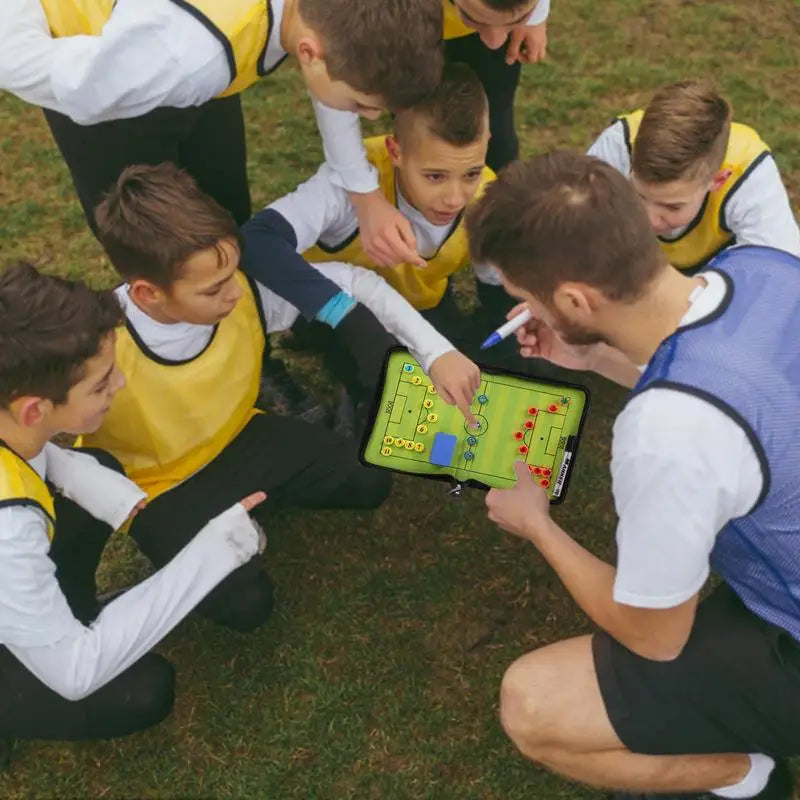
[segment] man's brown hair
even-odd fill
[[[466,227],[473,261],[495,265],[511,282],[545,302],[549,301],[558,285],[568,281],[582,282],[599,289],[609,298],[624,301],[637,299],[666,262],[649,224],[645,210],[628,181],[616,169],[597,159],[564,151],[555,151],[524,162],[515,162],[504,169],[476,203],[466,213]]]
[[[464,146],[473,143],[486,132],[488,125],[488,101],[482,84],[472,69],[463,63],[447,63],[444,68],[441,81],[434,91],[411,108],[398,113],[395,120],[395,133],[401,139],[410,132],[411,126],[416,119],[422,121],[433,135],[450,144]]]
[[[324,49],[326,66],[331,79],[343,81],[355,90],[380,97],[389,109],[396,111],[412,105],[434,89],[439,81],[443,63],[441,42],[443,29],[443,12],[441,0],[315,0],[299,0],[300,17],[320,36]]]
[[[65,402],[70,389],[83,378],[86,361],[98,354],[105,337],[122,322],[122,311],[112,291],[94,291],[81,282],[73,282],[40,273],[29,263],[17,263],[0,272],[0,405],[6,407],[14,400],[23,396],[35,396],[48,399],[57,404]]]
[[[722,165],[730,135],[732,111],[730,104],[721,96],[710,82],[690,80],[671,84],[657,91],[645,111],[633,145],[632,170],[638,179],[651,183],[663,183],[679,180],[709,179]]]
[[[126,168],[95,210],[98,237],[115,269],[124,280],[144,279],[166,290],[180,275],[182,266],[194,254],[213,247],[219,249],[221,242],[233,239],[242,247],[237,226],[231,215],[201,189],[189,174],[169,162],[157,166],[139,165]]]

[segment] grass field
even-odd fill
[[[159,728],[121,741],[79,744],[24,742],[17,745],[10,771],[0,779],[3,798],[271,798],[275,800],[406,799],[479,800],[590,799],[601,795],[547,774],[519,757],[503,736],[496,718],[497,687],[505,667],[520,654],[545,643],[588,630],[587,622],[533,549],[495,529],[485,518],[480,492],[451,501],[434,482],[398,478],[390,501],[375,514],[309,513],[286,515],[272,523],[267,561],[280,592],[275,619],[254,636],[237,636],[193,618],[186,621],[159,647],[176,665],[179,681],[175,713]],[[615,113],[638,106],[658,84],[687,76],[712,75],[734,100],[738,119],[756,126],[773,148],[794,198],[800,188],[800,56],[791,39],[800,25],[800,6],[793,0],[555,0],[550,28],[550,57],[545,65],[526,67],[518,101],[518,121],[525,156],[559,145],[585,147]],[[31,258],[44,269],[106,285],[114,278],[96,243],[87,232],[67,174],[37,110],[0,95],[0,255]],[[297,72],[287,66],[245,95],[254,201],[259,205],[291,187],[318,166],[320,150],[308,104],[301,101]],[[612,557],[614,519],[607,470],[611,424],[624,393],[598,380],[589,380],[593,402],[569,499],[555,514],[562,525],[601,556]],[[103,565],[103,583],[109,587],[146,575],[147,567],[122,537],[114,542]]]

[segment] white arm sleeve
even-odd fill
[[[3,0],[0,10],[0,87],[10,90],[26,101],[63,113],[81,125],[140,116],[159,106],[185,107],[202,104],[224,89],[230,77],[223,47],[201,23],[176,5],[153,0],[118,3],[100,35],[52,38],[40,3],[32,0]]]
[[[539,0],[527,21],[527,25],[532,26],[538,25],[546,21],[549,15],[550,7],[550,0]]]
[[[411,351],[427,373],[436,358],[456,348],[431,325],[397,292],[376,273],[370,270],[341,262],[314,263],[312,266],[369,309],[390,333]],[[295,307],[262,285],[257,284],[269,332],[289,329],[300,314]]]
[[[314,176],[299,185],[295,190],[271,203],[267,207],[279,213],[294,229],[297,240],[297,252],[301,254],[321,240],[337,243],[348,237],[358,226],[357,216],[345,189],[336,183],[335,175],[327,164],[323,164]]]
[[[134,483],[124,475],[101,465],[95,458],[88,454],[62,448],[49,442],[45,447],[47,477],[63,495],[87,511],[96,518],[105,522],[115,530],[122,526],[138,503],[146,498],[146,494]]]
[[[773,157],[769,154],[752,171],[728,198],[724,213],[725,222],[729,230],[735,235],[737,244],[766,245],[787,251],[800,257],[800,231],[785,188]]]
[[[374,271],[339,262],[331,262],[312,265],[370,310],[388,332],[409,349],[427,373],[438,356],[455,349],[453,345],[422,317],[420,313],[409,304],[407,300]]]
[[[244,508],[238,504],[209,522],[165,567],[109,604],[88,628],[73,617],[55,578],[55,566],[47,555],[49,545],[43,520],[38,511],[14,508],[0,511],[0,639],[28,670],[54,691],[69,700],[79,700],[97,690],[133,664],[159,641],[220,581],[259,552],[259,534]],[[8,514],[25,514],[25,520],[10,521]]]
[[[631,160],[625,139],[625,129],[622,121],[618,120],[604,130],[587,151],[587,155],[599,158],[615,168],[626,177],[630,177],[631,167]]]
[[[749,512],[762,490],[763,477],[757,456],[742,427],[710,403],[680,390],[653,388],[633,399],[620,415],[614,425],[611,468],[614,499],[619,519],[617,529],[618,564],[613,596],[618,603],[645,608],[671,608],[689,599],[700,589],[709,575],[709,556],[719,532],[729,520]]]
[[[333,181],[349,192],[358,193],[367,193],[378,189],[377,170],[368,162],[363,144],[359,116],[353,112],[344,111],[333,109],[313,98],[312,102],[323,143],[325,159],[331,169]]]

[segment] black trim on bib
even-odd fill
[[[257,73],[260,77],[264,77],[267,73],[264,64],[267,52],[274,28],[274,14],[270,0],[265,0],[265,8],[268,26],[267,35],[263,48],[259,56],[257,64]],[[277,67],[280,62],[274,66]]]
[[[763,447],[755,432],[741,414],[715,395],[697,387],[664,379],[656,379],[632,396],[630,400],[653,388],[664,388],[683,392],[708,402],[727,416],[742,429],[756,454],[762,471],[763,481],[761,492],[753,505],[743,516],[751,514],[761,505],[769,492],[771,481],[771,475],[768,461]]]
[[[16,499],[0,500],[0,509],[15,507],[20,507],[31,508],[40,511],[50,523],[51,527],[55,530],[56,520],[39,502],[31,498],[18,498]]]
[[[733,184],[727,193],[720,206],[719,213],[719,222],[720,228],[730,234],[735,234],[727,225],[725,217],[726,208],[729,201],[735,192],[739,189],[741,185],[750,175],[755,168],[767,158],[771,156],[770,150],[765,150],[750,163],[746,169]]]
[[[267,323],[262,301],[262,299],[258,290],[256,280],[246,274],[246,279],[253,296],[254,301],[256,306],[257,312],[262,328],[265,339],[268,337]]]
[[[719,305],[712,313],[684,326],[680,326],[675,333],[680,333],[702,327],[715,321],[721,317],[728,309],[733,299],[735,286],[731,278],[727,273],[712,268],[708,270],[720,276],[723,280],[726,286],[726,293]]]
[[[360,229],[357,225],[353,232],[350,234],[343,240],[335,245],[330,246],[326,245],[319,241],[316,244],[322,251],[330,255],[334,255],[342,251],[354,241],[360,235]]]
[[[673,244],[679,241],[685,237],[700,224],[706,211],[710,197],[710,193],[707,192],[699,210],[691,222],[686,227],[681,234],[673,238],[657,236],[658,240],[666,244]]]
[[[149,348],[139,335],[135,328],[126,316],[125,323],[125,327],[136,345],[147,358],[159,364],[167,367],[184,365],[192,362],[196,360],[206,353],[215,339],[219,324],[214,325],[213,330],[208,342],[199,353],[190,358],[178,360],[171,360],[163,358]]]
[[[633,150],[629,125],[628,120],[624,117],[616,117],[615,122],[622,122],[624,142],[631,160],[632,160]],[[632,168],[632,162],[631,164],[631,170]]]
[[[237,76],[237,68],[235,56],[232,44],[226,35],[205,15],[198,9],[186,0],[170,0],[176,5],[188,13],[203,25],[220,43],[223,46],[230,73],[230,78],[228,85],[232,84]]]

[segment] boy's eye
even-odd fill
[[[471,182],[479,180],[481,175],[481,171],[474,171],[466,174],[466,180]]]
[[[205,291],[201,294],[211,297],[218,295],[222,289],[222,285],[218,285],[210,289]]]
[[[94,389],[93,394],[99,395],[105,393],[108,388],[108,381],[104,381]]]
[[[432,173],[430,174],[426,174],[425,176],[427,180],[436,183],[443,181],[446,177],[442,174],[436,173]]]

